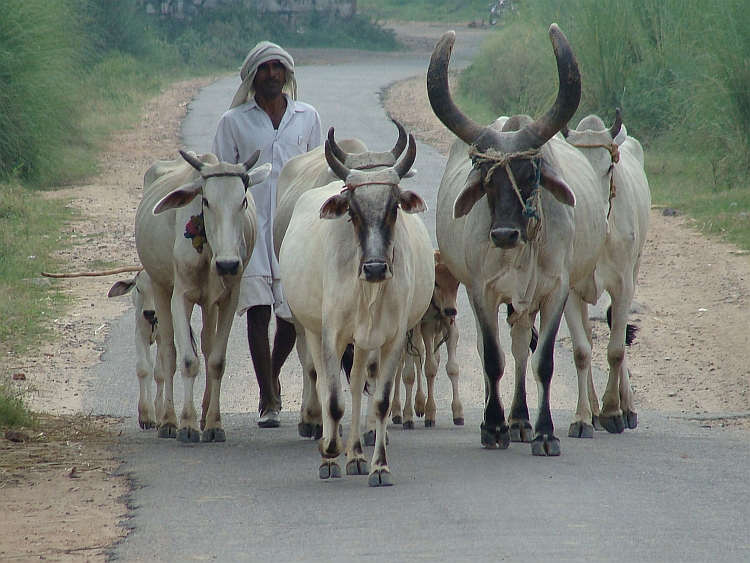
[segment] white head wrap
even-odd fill
[[[282,90],[293,99],[297,99],[297,84],[294,72],[294,61],[292,56],[278,45],[267,41],[261,41],[253,48],[247,56],[240,70],[240,75],[242,82],[230,105],[230,110],[251,100],[255,93],[253,83],[259,66],[270,61],[277,60],[286,68],[286,82]]]

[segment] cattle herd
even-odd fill
[[[416,156],[416,141],[397,122],[398,140],[391,151],[373,152],[355,138],[337,142],[332,127],[324,146],[288,161],[279,177],[274,241],[286,296],[294,316],[304,380],[299,435],[318,439],[321,479],[341,477],[338,456],[345,450],[347,475],[368,475],[370,487],[393,484],[386,457],[386,419],[413,429],[415,415],[425,417],[425,426],[435,425],[434,385],[442,343],[448,349],[446,370],[453,387],[452,416],[456,426],[465,423],[458,387],[456,297],[460,283],[465,287],[477,326],[477,348],[483,366],[486,396],[480,439],[485,448],[507,448],[511,441],[530,442],[533,455],[556,456],[561,452],[549,409],[555,339],[563,316],[570,330],[578,379],[578,404],[568,435],[591,438],[596,424],[615,434],[637,425],[626,359],[627,318],[634,292],[649,217],[650,195],[640,143],[628,135],[619,111],[610,129],[596,116],[588,116],[574,129],[567,124],[578,108],[582,86],[576,58],[564,35],[554,23],[548,31],[557,61],[559,88],[554,105],[536,121],[527,116],[501,117],[488,126],[478,125],[454,104],[448,86],[448,66],[456,33],[447,31],[434,49],[427,75],[428,96],[434,113],[455,136],[438,194],[435,250],[420,215],[427,207],[418,193],[400,188],[400,180],[409,175]],[[256,166],[257,156],[237,166],[182,151],[180,160],[156,162],[145,175],[143,197],[136,216],[136,245],[144,270],[131,280],[113,285],[110,297],[135,289],[137,373],[140,384],[138,416],[141,429],[158,428],[158,436],[186,442],[224,441],[219,399],[228,339],[237,304],[240,279],[250,257],[256,234],[255,206],[246,189],[268,176],[270,165]],[[591,334],[587,306],[596,303],[606,289],[611,298],[611,331],[607,352],[609,376],[600,409],[591,374]],[[505,304],[515,366],[515,391],[507,416],[498,391],[506,360],[500,343],[498,313]],[[193,388],[201,361],[189,318],[196,303],[203,313],[200,347],[207,375],[200,420],[194,407]],[[352,414],[349,435],[344,446],[340,431],[345,409],[340,376],[343,355],[354,347],[349,377]],[[526,371],[529,357],[539,390],[536,420],[532,426],[526,399]],[[173,377],[178,366],[184,382],[183,408],[178,421],[173,402]],[[359,424],[364,392],[368,395],[364,433]],[[366,460],[363,445],[375,446],[371,460]],[[422,371],[427,380],[427,396],[422,388]],[[156,358],[149,349],[156,342]]]

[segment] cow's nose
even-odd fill
[[[454,317],[458,314],[456,308],[445,308],[443,312],[446,317]]]
[[[490,237],[494,245],[502,249],[511,249],[516,247],[520,241],[521,237],[521,233],[518,229],[506,228],[499,228],[491,230]]]
[[[238,273],[240,264],[239,260],[217,260],[216,265],[216,270],[219,276],[234,275]]]
[[[376,262],[366,262],[363,266],[363,272],[364,272],[366,281],[371,282],[385,281],[388,270],[388,265],[384,262],[378,261]]]
[[[144,319],[151,323],[155,318],[156,315],[155,310],[145,310],[144,309],[143,314]]]

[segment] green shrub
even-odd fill
[[[27,427],[34,425],[34,418],[32,414],[25,405],[24,398],[25,389],[16,387],[7,377],[0,380],[0,428]]]

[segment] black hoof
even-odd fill
[[[371,487],[377,487],[392,486],[393,484],[392,478],[390,472],[386,469],[378,469],[369,475],[368,484]]]
[[[414,429],[414,424],[413,420],[411,421],[404,421],[403,424],[403,429],[411,430]]]
[[[301,422],[298,425],[298,435],[303,438],[313,438],[313,426],[311,423]]]
[[[571,423],[569,428],[568,437],[575,438],[593,438],[594,432],[594,426],[581,421]]]
[[[392,422],[394,425],[398,425],[403,424],[403,420],[402,416],[396,416],[392,418]]]
[[[607,417],[600,415],[599,418],[600,422],[606,431],[613,434],[619,434],[623,433],[626,427],[622,415],[618,415],[613,417]]]
[[[162,424],[158,429],[158,438],[165,438],[172,439],[176,438],[177,434],[177,426],[170,424]]]
[[[524,443],[531,443],[533,436],[533,431],[530,422],[525,421],[511,423],[509,431],[511,442]]]
[[[561,452],[559,439],[557,439],[554,435],[546,434],[537,436],[531,443],[532,453],[535,456],[559,456]]]
[[[592,419],[592,424],[594,428],[595,431],[605,431],[605,429],[602,425],[600,421],[598,416],[593,416]]]
[[[369,469],[367,461],[363,459],[356,459],[356,458],[347,462],[346,469],[346,475],[366,475],[369,473]]]
[[[188,427],[181,427],[177,432],[177,440],[182,443],[198,443],[200,440],[200,433],[198,430]]]
[[[480,427],[481,433],[481,443],[483,447],[494,449],[507,449],[510,444],[510,436],[508,427],[505,423],[497,425],[482,423]]]
[[[341,477],[341,470],[339,464],[334,460],[324,460],[321,464],[319,468],[319,475],[320,479],[339,478]]]
[[[376,437],[374,432],[376,431],[372,430],[367,432],[362,436],[362,444],[365,446],[374,446]]]
[[[428,428],[435,427],[436,423],[436,421],[435,420],[431,420],[426,418],[424,424],[426,428]]]
[[[463,426],[465,422],[464,418],[454,418],[453,420],[453,424],[457,426]]]
[[[221,428],[212,428],[204,431],[201,436],[201,442],[207,443],[210,442],[226,442],[226,436],[225,431]]]
[[[637,413],[633,411],[628,410],[624,411],[623,415],[625,419],[626,424],[626,428],[632,430],[637,428],[638,422],[638,418]]]

